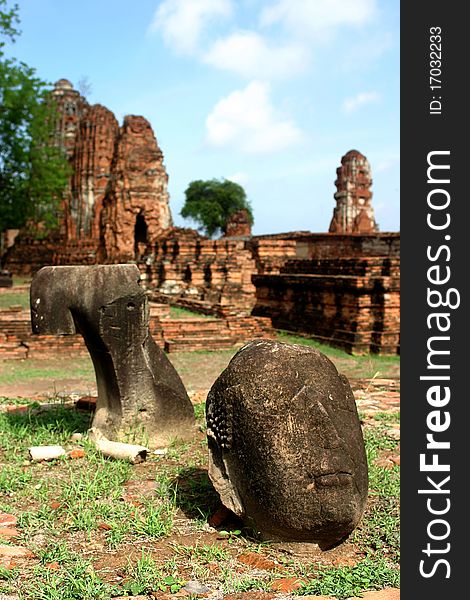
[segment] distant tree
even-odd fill
[[[4,50],[6,40],[14,42],[19,33],[15,26],[19,23],[18,7],[6,8],[6,0],[0,0],[0,230],[8,228],[21,228],[27,221],[42,222],[47,229],[57,226],[57,212],[69,174],[69,166],[63,150],[53,141],[56,128],[57,111],[46,89],[46,84],[36,76],[35,71],[24,63],[12,58],[5,57]]]
[[[200,225],[199,229],[211,237],[218,232],[226,233],[227,223],[233,214],[243,209],[247,211],[252,225],[253,223],[253,216],[251,207],[246,197],[246,193],[242,186],[226,179],[222,180],[212,179],[207,181],[199,180],[191,182],[185,192],[185,203],[180,213],[182,217],[191,219]]]

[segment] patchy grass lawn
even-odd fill
[[[189,392],[201,392],[195,409],[200,428],[191,443],[172,443],[164,456],[151,454],[145,463],[136,465],[104,459],[84,437],[91,423],[91,414],[78,411],[62,402],[46,410],[34,401],[34,394],[63,395],[64,390],[79,390],[88,394],[96,385],[90,357],[0,361],[0,404],[21,404],[29,407],[22,412],[0,412],[0,513],[14,514],[18,520],[14,537],[0,537],[0,546],[28,548],[34,556],[0,558],[0,594],[19,594],[22,600],[104,600],[119,596],[161,594],[178,594],[187,581],[196,581],[211,592],[234,593],[256,590],[282,592],[292,579],[298,580],[297,588],[287,591],[299,595],[330,595],[340,599],[358,595],[363,591],[399,586],[399,462],[383,460],[391,455],[399,455],[399,442],[389,432],[398,426],[399,413],[382,412],[363,419],[369,465],[370,491],[365,517],[349,539],[336,548],[325,552],[310,544],[263,543],[251,538],[234,517],[214,528],[207,521],[220,507],[220,501],[207,475],[204,395],[236,352],[230,351],[177,353],[169,355]],[[399,379],[399,357],[355,356],[303,338],[281,334],[280,341],[313,345],[326,354],[349,379],[364,378]],[[48,463],[30,463],[27,447],[42,444],[62,444],[67,451],[78,450],[76,459],[64,458]],[[72,442],[71,435],[81,433],[83,437]],[[189,596],[195,598],[198,592],[190,588]]]
[[[65,362],[62,357],[47,360],[37,359],[0,361],[0,395],[10,395],[16,392],[20,395],[49,392],[60,392],[80,389],[86,392],[95,388],[95,380],[93,367],[89,356],[68,358]],[[323,352],[333,361],[339,371],[351,379],[366,378],[382,378],[399,379],[399,356],[351,356],[345,352],[308,339],[284,334],[280,334],[278,339],[284,342],[311,345]],[[212,352],[196,351],[170,354],[169,358],[177,370],[188,390],[208,390],[234,355],[237,350],[221,350]]]
[[[30,309],[30,301],[29,292],[23,292],[21,291],[17,292],[13,291],[7,291],[9,292],[0,293],[0,308],[8,308],[11,306],[20,306],[25,309]]]
[[[259,543],[233,519],[216,528],[209,526],[208,519],[221,505],[207,475],[207,452],[203,402],[195,406],[200,429],[191,443],[173,443],[164,456],[151,454],[147,461],[138,465],[104,459],[84,438],[71,442],[71,434],[87,432],[91,415],[59,404],[55,407],[41,410],[36,403],[27,412],[0,412],[0,511],[18,517],[17,536],[0,542],[4,545],[25,547],[33,553],[32,557],[14,558],[0,566],[0,593],[19,593],[23,600],[103,599],[156,592],[175,594],[190,580],[211,590],[225,593],[258,590],[273,591],[292,577],[299,580],[298,595],[321,594],[344,598],[356,595],[362,591],[398,585],[399,543],[399,467],[385,468],[375,463],[383,454],[397,452],[398,442],[388,436],[389,427],[396,425],[397,414],[381,413],[366,421],[364,428],[369,463],[370,485],[369,502],[363,521],[348,540],[333,550],[322,552],[310,544]],[[48,463],[29,463],[27,447],[42,444],[62,444],[68,450],[83,450],[82,458],[64,458]]]

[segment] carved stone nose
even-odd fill
[[[31,286],[31,317],[33,333],[65,335],[81,332],[93,362],[97,381],[98,399],[93,425],[110,439],[117,439],[139,431],[145,435],[150,445],[164,445],[176,437],[186,438],[191,435],[194,422],[194,412],[181,379],[163,352],[155,343],[149,331],[149,315],[147,298],[139,283],[139,269],[134,265],[97,265],[93,266],[76,266],[44,267],[34,277]]]

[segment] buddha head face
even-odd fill
[[[212,387],[207,400],[207,416],[209,451],[209,474],[224,504],[242,518],[264,538],[313,541],[325,547],[335,545],[352,531],[362,515],[367,497],[367,467],[363,440],[354,400],[348,382],[340,376],[329,359],[312,348],[264,340],[252,342],[240,350]]]

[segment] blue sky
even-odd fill
[[[140,114],[150,120],[162,150],[169,177],[170,204],[176,225],[191,225],[179,216],[186,186],[194,179],[229,178],[243,184],[255,214],[255,234],[300,230],[327,231],[334,208],[335,171],[343,154],[354,148],[366,155],[372,166],[375,215],[382,232],[399,230],[399,0],[159,0],[80,0],[19,0],[22,33],[10,53],[36,69],[39,76],[52,82],[65,77],[75,85],[85,77],[93,88],[87,100],[108,106],[121,122],[125,114]]]

